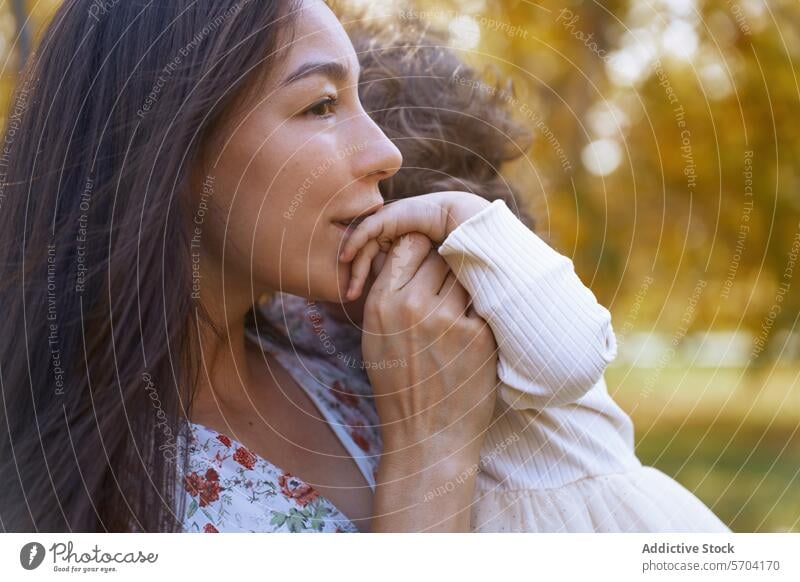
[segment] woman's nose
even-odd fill
[[[390,178],[401,168],[403,160],[401,152],[397,147],[365,112],[362,118],[357,122],[361,127],[362,138],[360,142],[362,146],[357,156],[357,161],[353,166],[358,178],[365,177],[374,178],[378,181]]]

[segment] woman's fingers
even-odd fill
[[[372,262],[371,269],[371,273],[373,277],[377,277],[380,272],[381,271],[387,257],[387,253],[382,251],[381,250]]]
[[[426,236],[416,233],[412,233],[400,237],[392,246],[385,260],[382,268],[373,285],[373,291],[384,290],[398,290],[411,280],[429,254],[433,244]]]
[[[414,293],[423,293],[432,296],[436,295],[446,279],[450,268],[444,260],[435,250],[431,249],[426,259],[424,260],[408,285],[413,286]]]
[[[397,290],[413,284],[415,293],[426,293],[434,296],[442,286],[449,270],[449,266],[435,250],[431,249],[426,257],[408,280],[403,285],[392,287]],[[358,276],[354,275],[354,287],[348,291],[348,299],[356,300],[363,290],[363,286],[369,273],[370,263],[373,257],[381,252],[377,244],[373,245],[371,240],[359,253],[354,262],[354,268],[358,265],[359,271]],[[397,246],[400,254],[404,252],[402,246]],[[396,261],[389,268],[397,268]],[[405,279],[405,272],[401,276]]]
[[[443,282],[443,283],[437,294],[442,295],[446,295],[447,290],[451,287],[453,283],[456,279],[454,274],[451,269],[447,274],[447,276]]]
[[[470,296],[466,290],[457,279],[452,271],[449,271],[447,276],[439,292],[439,296],[443,298],[441,304],[443,306],[447,305],[452,307],[453,310],[466,315],[467,310],[470,305]]]

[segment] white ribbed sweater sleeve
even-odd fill
[[[576,401],[599,382],[607,365],[617,356],[617,346],[609,311],[598,303],[594,295],[581,281],[575,272],[572,260],[558,253],[519,220],[502,200],[497,200],[453,230],[437,250],[469,293],[475,310],[491,327],[498,345],[498,375],[502,383],[498,395],[510,406],[517,409],[564,405]]]

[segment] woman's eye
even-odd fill
[[[326,117],[332,113],[332,109],[337,103],[337,98],[333,97],[328,97],[311,106],[306,112],[307,113],[320,117]]]

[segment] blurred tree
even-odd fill
[[[623,326],[635,311],[637,328],[660,330],[679,341],[691,332],[709,329],[749,330],[753,337],[752,360],[780,354],[784,337],[774,332],[793,329],[800,304],[799,281],[792,282],[792,245],[800,229],[797,164],[800,141],[794,117],[800,95],[794,60],[800,50],[800,9],[796,2],[650,0],[646,2],[441,0],[411,2],[419,17],[450,30],[453,45],[472,63],[483,63],[516,81],[519,98],[513,105],[520,117],[536,128],[537,140],[525,161],[507,170],[530,196],[525,202],[539,219],[540,229],[557,249],[573,257],[578,271]],[[645,298],[636,296],[651,276]],[[782,296],[780,283],[790,285]]]
[[[371,16],[391,13],[397,26],[434,26],[448,31],[452,46],[470,63],[487,67],[486,76],[513,78],[517,90],[508,103],[516,115],[535,129],[536,140],[524,159],[503,171],[528,195],[522,202],[537,218],[539,233],[561,252],[573,257],[578,272],[614,314],[616,327],[668,333],[679,343],[685,334],[709,329],[749,331],[753,338],[752,361],[786,354],[783,331],[794,331],[800,306],[800,282],[795,280],[796,238],[800,232],[800,142],[796,119],[800,90],[796,62],[800,49],[800,8],[794,0],[605,0],[406,0],[338,0],[342,4],[359,6]],[[3,52],[18,51],[18,66],[60,0],[16,1],[0,5],[0,30]],[[17,70],[5,67],[0,75],[0,97],[4,111]]]

